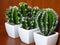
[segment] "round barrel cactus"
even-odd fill
[[[36,14],[38,15],[37,18],[38,25],[41,32],[41,34],[46,36],[51,35],[51,34],[54,30],[55,29],[58,22],[58,16],[56,12],[52,9],[50,8],[45,8],[47,9],[42,9],[42,11],[40,11]]]
[[[16,6],[11,6],[7,9],[6,14],[6,18],[8,23],[13,24],[19,24],[20,23],[19,19],[20,21],[20,17],[18,15],[18,7]]]

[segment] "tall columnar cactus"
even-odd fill
[[[43,9],[43,10],[38,12],[37,14],[38,16],[37,17],[38,25],[42,34],[46,36],[50,35],[54,30],[55,29],[58,22],[58,18],[57,14],[54,10],[50,8],[45,8],[47,9]]]
[[[20,21],[20,17],[18,15],[18,7],[14,6],[12,8],[12,6],[8,8],[6,12],[6,18],[8,23],[13,24],[19,24],[20,23],[19,19]]]
[[[32,8],[25,3],[24,2],[20,2],[22,3],[19,3],[19,13],[21,14],[22,20],[22,28],[29,30],[30,29],[36,28],[36,23],[34,17],[33,19]]]
[[[36,28],[36,23],[34,18],[33,17],[32,13],[32,9],[29,5],[28,7],[28,11],[27,9],[26,17],[23,17],[22,22],[22,27],[28,30]]]

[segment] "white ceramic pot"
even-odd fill
[[[55,33],[55,34],[48,36],[44,36],[39,34],[38,35],[39,31],[35,32],[34,33],[34,38],[36,45],[56,45],[56,44],[58,37],[58,32]]]
[[[19,30],[18,31],[21,41],[27,44],[30,44],[34,42],[34,38],[33,33],[34,32],[38,30],[38,28],[34,29],[28,30],[22,28],[18,28]]]
[[[9,37],[15,38],[19,37],[18,33],[18,29],[19,25],[12,25],[6,22],[5,25],[6,31]]]

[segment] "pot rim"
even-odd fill
[[[21,27],[17,27],[26,31],[33,31],[39,28],[36,28],[28,30]]]
[[[18,24],[11,24],[7,22],[4,22],[10,25],[15,26],[20,25],[22,23]]]
[[[4,23],[7,24],[11,26],[17,26],[22,24],[17,24],[13,25],[7,22]]]
[[[40,36],[48,38],[46,37],[52,37],[59,34],[60,33],[56,32],[54,34],[47,36],[42,35],[37,33],[41,31],[37,31],[33,33],[35,34],[33,35],[37,34],[35,35],[40,35]]]

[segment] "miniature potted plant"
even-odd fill
[[[50,8],[45,8],[47,9],[43,9],[36,14],[38,15],[37,18],[38,26],[40,30],[41,31],[38,31],[34,32],[34,38],[36,45],[56,45],[56,44],[58,37],[58,32],[56,32],[54,31],[58,22],[58,18],[57,14],[54,10]]]
[[[22,19],[22,23],[21,28],[19,26],[18,30],[19,29],[18,31],[21,41],[27,44],[29,44],[34,42],[33,33],[33,32],[38,30],[35,19],[33,16],[33,12],[32,14],[33,9],[25,3],[24,2],[20,2],[22,3],[19,3],[19,11],[21,15]],[[34,12],[35,10],[36,10],[35,8]],[[35,13],[36,13],[37,12],[35,12]]]
[[[20,20],[20,14],[18,12],[18,7],[16,6],[11,6],[7,9],[6,14],[7,23],[6,21],[5,24],[5,25],[8,36],[13,37],[11,38],[15,38],[19,37],[18,32],[18,28],[16,27],[19,27],[20,23],[21,18]]]

